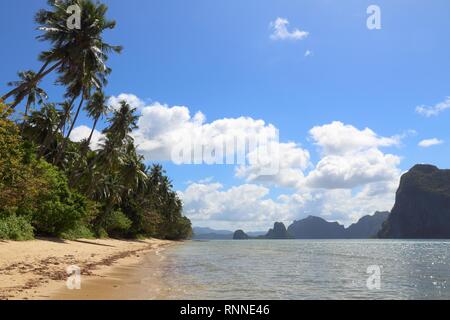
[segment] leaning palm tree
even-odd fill
[[[14,87],[18,87],[22,85],[26,85],[27,89],[16,93],[14,97],[14,103],[10,105],[10,108],[15,109],[15,107],[23,101],[23,99],[27,98],[27,102],[25,108],[25,117],[27,116],[31,105],[33,105],[37,102],[40,104],[49,97],[47,94],[42,88],[38,87],[38,82],[33,81],[37,74],[33,71],[29,70],[27,71],[22,71],[17,74],[20,80],[16,81],[8,82],[8,86]]]
[[[103,32],[107,29],[113,29],[115,26],[115,21],[106,19],[107,6],[98,2],[94,2],[91,0],[48,0],[49,10],[43,9],[38,12],[35,19],[39,26],[38,29],[44,33],[37,38],[42,41],[48,41],[53,45],[50,49],[41,53],[39,59],[43,62],[43,66],[30,82],[20,84],[14,89],[2,96],[1,99],[5,101],[12,96],[28,90],[29,87],[34,85],[47,75],[55,70],[60,74],[66,75],[84,74],[82,60],[95,60],[97,65],[101,66],[102,70],[107,70],[106,63],[109,52],[115,52],[120,53],[122,47],[110,45],[103,41]],[[81,10],[82,25],[80,29],[72,28],[67,23],[68,16],[67,10],[70,5],[78,5]],[[59,79],[66,83],[69,79]]]
[[[60,146],[57,157],[55,159],[55,164],[58,164],[62,160],[65,150],[66,145],[74,128],[82,108],[85,101],[90,100],[91,92],[94,87],[99,90],[107,84],[106,77],[110,72],[109,68],[104,69],[96,60],[86,58],[79,62],[83,65],[82,69],[82,73],[73,74],[73,76],[69,70],[59,77],[58,82],[67,86],[67,90],[66,97],[72,97],[72,102],[74,102],[74,97],[80,96],[79,103],[76,111],[65,138]]]
[[[89,102],[86,107],[86,110],[89,116],[94,119],[93,127],[89,136],[87,140],[87,145],[89,146],[93,136],[95,130],[99,120],[105,115],[106,115],[108,110],[107,101],[108,98],[104,95],[103,91],[97,90],[92,96]]]

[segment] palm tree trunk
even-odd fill
[[[49,146],[51,142],[51,138],[53,135],[51,132],[49,134],[48,132],[40,148],[38,155],[38,159],[42,158],[45,154],[45,153],[49,148]]]
[[[68,119],[70,115],[70,111],[72,110],[72,107],[77,97],[75,95],[70,102],[70,106],[66,111],[65,115],[64,116],[62,120],[61,118],[61,122],[59,126],[58,125],[58,130],[62,132],[63,136],[65,136],[65,128],[67,120]]]
[[[90,146],[90,143],[97,124],[100,117],[96,117],[89,137],[87,141],[87,146]],[[81,176],[80,174],[78,177],[74,177],[74,176],[72,173],[71,176],[69,180],[70,186],[72,187],[77,184]],[[84,149],[83,147],[82,153],[83,157],[86,153],[87,155],[87,149]],[[89,166],[90,168],[90,165]]]
[[[63,140],[60,150],[59,150],[54,163],[57,164],[61,161],[62,156],[64,153],[67,141],[69,138],[74,127],[78,117],[81,109],[84,102],[84,94],[82,94],[80,102],[74,119],[71,124],[71,126],[66,136]]]
[[[94,132],[98,121],[99,119],[99,117],[96,117],[94,122],[93,127],[91,131],[90,135],[88,139],[88,146],[90,146],[90,143]]]
[[[19,104],[22,102],[22,99],[19,99],[17,100],[12,104],[8,107],[12,109],[14,110],[17,106]]]
[[[30,95],[27,100],[27,102],[25,110],[24,119],[21,125],[21,132],[23,132],[27,118],[30,106],[31,106],[31,100]]]
[[[53,71],[57,68],[62,64],[62,61],[59,62],[53,65],[53,66],[46,70],[45,69],[51,61],[47,61],[33,80],[34,81],[28,82],[30,83],[25,83],[14,89],[2,96],[0,99],[1,100],[5,102],[8,98],[16,94],[17,93],[27,89],[33,84],[37,83],[38,82],[47,75]],[[14,103],[11,107],[14,109],[17,105],[19,103]]]
[[[83,94],[80,101],[76,114],[73,121],[72,122],[69,130],[66,136],[66,140],[67,139],[70,137],[71,133],[74,128],[75,125],[81,109],[84,102],[84,94]]]

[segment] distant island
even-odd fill
[[[193,230],[193,234],[192,239],[195,240],[232,240],[234,232],[229,230],[217,230],[205,227],[194,227]],[[247,232],[247,234],[251,237],[255,237],[266,234],[266,232],[262,231],[258,231],[254,232]]]
[[[315,216],[308,216],[307,218],[294,222],[286,229],[285,225],[281,222],[276,222],[273,228],[269,230],[266,234],[255,237],[247,235],[241,230],[236,231],[233,238],[234,240],[251,239],[367,239],[375,237],[383,224],[389,216],[389,212],[376,212],[373,216],[363,216],[357,223],[353,224],[347,228],[337,222],[329,222],[322,218]]]

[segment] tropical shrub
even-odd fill
[[[0,216],[0,239],[21,241],[25,240],[29,240],[33,239],[34,235],[33,228],[30,222],[24,217],[19,217],[14,214],[6,215]]]
[[[36,167],[36,173],[42,178],[44,185],[37,199],[37,205],[32,215],[32,223],[36,230],[36,233],[46,235],[59,236],[63,233],[75,227],[76,223],[86,217],[87,213],[87,206],[85,197],[69,189],[66,176],[55,167],[42,160]]]

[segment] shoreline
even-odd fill
[[[161,299],[167,297],[162,277],[162,264],[164,257],[161,252],[179,242],[154,239],[140,240],[121,240],[105,239],[68,241],[57,239],[39,239],[25,242],[0,241],[0,300],[85,300],[146,299]],[[69,290],[65,284],[69,276],[65,269],[70,266],[76,266],[80,268],[81,290]],[[147,285],[143,285],[142,279],[146,279]],[[119,290],[124,288],[128,290]]]

